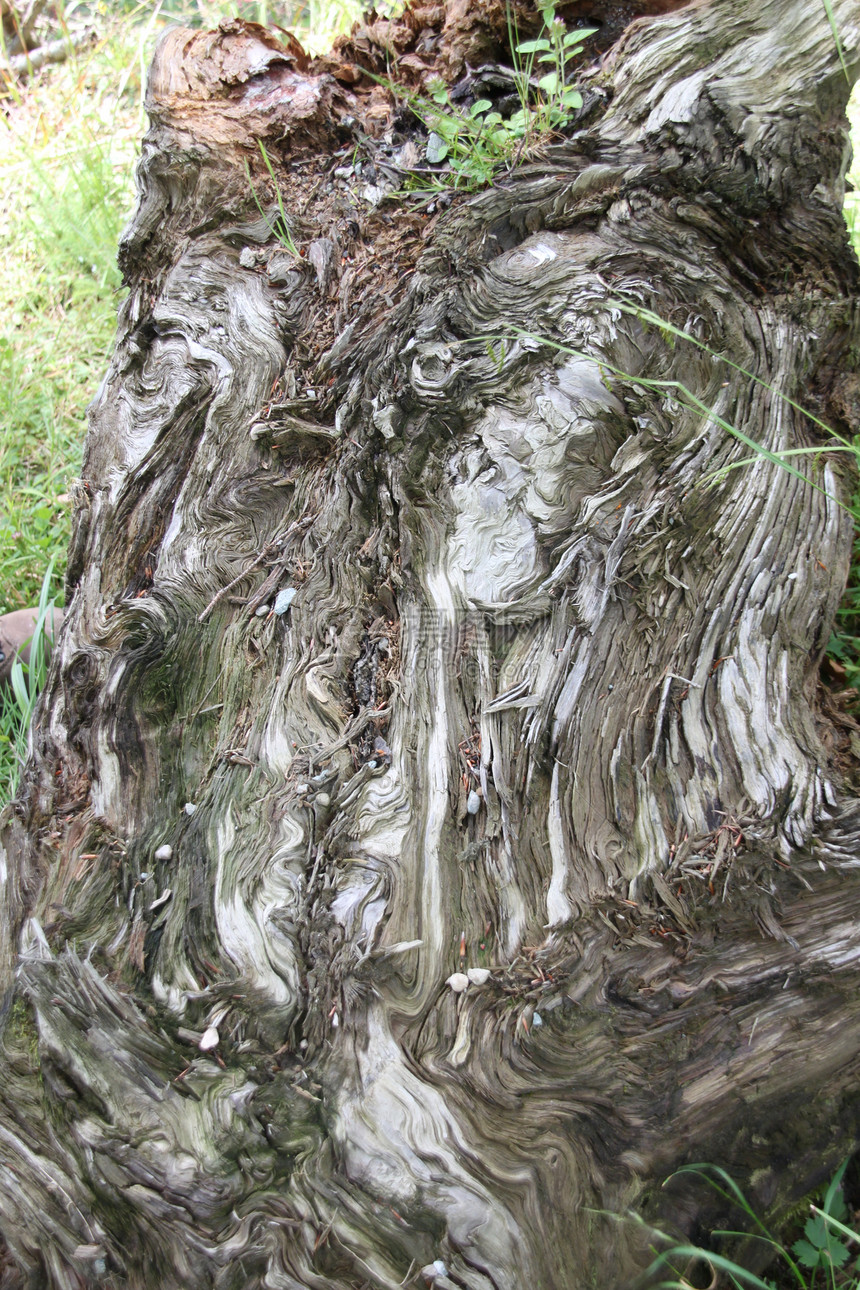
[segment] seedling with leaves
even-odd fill
[[[763,1223],[738,1185],[725,1170],[710,1164],[689,1165],[672,1176],[688,1175],[699,1176],[724,1199],[734,1203],[749,1219],[754,1230],[750,1233],[731,1230],[718,1230],[713,1233],[714,1238],[736,1238],[757,1240],[771,1247],[787,1278],[779,1284],[795,1286],[797,1290],[860,1290],[860,1259],[851,1259],[860,1245],[860,1234],[847,1225],[848,1213],[842,1189],[843,1178],[848,1164],[847,1159],[837,1171],[828,1187],[822,1206],[810,1205],[811,1216],[806,1223],[803,1236],[788,1249]],[[765,1280],[730,1258],[691,1244],[676,1243],[659,1254],[648,1272],[653,1279],[669,1270],[672,1280],[649,1280],[649,1284],[665,1290],[692,1290],[687,1271],[691,1264],[703,1264],[712,1268],[715,1284],[721,1275],[737,1290],[750,1286],[755,1290],[774,1290],[774,1282]]]
[[[814,1272],[820,1270],[825,1274],[827,1284],[836,1285],[835,1271],[845,1268],[852,1254],[851,1246],[860,1247],[860,1235],[847,1226],[849,1215],[842,1188],[842,1184],[848,1161],[846,1160],[834,1176],[827,1190],[822,1207],[811,1205],[812,1214],[805,1224],[803,1237],[794,1243],[792,1251],[800,1264]],[[852,1271],[860,1274],[860,1256],[854,1260]],[[853,1284],[857,1284],[857,1277],[852,1277]]]
[[[506,119],[487,98],[478,99],[466,110],[452,104],[447,86],[440,79],[428,83],[429,97],[410,95],[393,82],[385,82],[392,91],[405,97],[415,115],[424,123],[429,133],[426,155],[431,165],[446,162],[453,186],[474,189],[488,185],[500,169],[514,166],[526,150],[566,126],[583,101],[580,91],[567,83],[569,64],[596,28],[581,28],[568,32],[551,3],[540,7],[544,26],[536,39],[519,42],[515,27],[510,28],[515,87],[521,106]],[[544,73],[535,78],[536,67]]]
[[[567,84],[568,63],[581,49],[582,43],[598,29],[583,28],[566,31],[563,21],[557,17],[553,5],[549,4],[540,8],[545,27],[537,39],[515,43],[513,47],[516,61],[522,108],[513,118],[530,112],[534,115],[531,124],[536,126],[540,134],[565,126],[571,115],[582,106],[582,96],[578,89]],[[536,80],[540,93],[534,110],[529,106],[530,98],[529,92],[532,80],[535,60],[539,66],[549,68]]]

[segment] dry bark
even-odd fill
[[[317,65],[248,24],[167,35],[155,57],[136,211],[120,251],[128,286],[111,367],[93,406],[71,558],[67,617],[36,726],[24,790],[1,830],[6,888],[0,954],[6,1020],[0,1114],[0,1230],[27,1285],[392,1287],[429,1280],[472,1290],[627,1286],[648,1259],[639,1225],[610,1218],[632,1206],[659,1219],[658,1183],[682,1161],[712,1158],[750,1179],[754,1202],[778,1214],[813,1185],[858,1136],[858,799],[828,765],[815,713],[816,674],[845,578],[852,536],[849,474],[832,455],[813,463],[817,490],[762,457],[705,488],[705,476],[748,455],[715,414],[774,452],[827,439],[790,399],[845,433],[857,430],[857,272],[842,222],[848,86],[826,16],[801,0],[708,0],[632,23],[593,70],[577,129],[484,191],[423,212],[384,193],[399,177],[390,95],[360,74],[393,58],[414,83],[433,68],[468,69],[455,5],[364,28]],[[276,167],[299,259],[278,243],[255,207],[244,166],[276,216],[258,139]],[[485,58],[501,58],[506,37],[492,4],[479,4],[465,28]],[[857,67],[860,19],[853,0],[833,0],[849,71]],[[646,325],[617,302],[644,306],[702,339],[705,351]],[[689,1231],[712,1216],[708,1197],[689,1193],[673,1203]],[[450,974],[484,967],[489,979],[455,992]]]

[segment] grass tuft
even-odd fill
[[[50,645],[50,639],[53,635],[55,602],[51,595],[53,581],[54,563],[52,559],[44,576],[39,596],[37,617],[30,643],[29,664],[24,664],[18,658],[12,663],[10,687],[0,691],[0,808],[14,796],[27,753],[30,727],[36,703],[45,683]]]
[[[842,1163],[826,1189],[819,1205],[811,1203],[802,1236],[789,1247],[764,1224],[740,1187],[725,1170],[712,1164],[693,1164],[680,1169],[672,1178],[684,1175],[700,1179],[743,1214],[749,1231],[717,1230],[711,1234],[715,1240],[757,1241],[768,1246],[780,1287],[793,1290],[860,1290],[860,1231],[848,1224],[849,1214],[843,1190],[843,1179],[851,1157]],[[657,1242],[669,1246],[658,1253],[646,1275],[649,1285],[665,1290],[696,1290],[690,1278],[699,1270],[704,1269],[705,1283],[714,1286],[750,1287],[754,1290],[775,1290],[776,1282],[764,1279],[731,1257],[684,1241],[674,1242],[662,1233],[653,1232]]]

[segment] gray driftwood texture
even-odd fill
[[[350,59],[385,69],[386,24],[367,26],[337,58],[315,65],[250,25],[167,35],[154,58],[137,208],[120,250],[128,287],[110,368],[93,406],[70,565],[68,614],[36,725],[21,798],[2,820],[0,1228],[8,1250],[4,1286],[351,1290],[434,1284],[466,1290],[566,1290],[628,1286],[649,1257],[629,1206],[660,1220],[660,1182],[687,1159],[715,1159],[745,1179],[762,1213],[796,1204],[858,1137],[860,811],[829,749],[816,701],[817,670],[844,582],[852,536],[849,475],[837,457],[798,459],[817,489],[760,456],[706,488],[708,474],[751,455],[716,417],[775,452],[828,439],[790,400],[847,434],[858,430],[856,269],[841,222],[848,86],[824,7],[806,0],[705,0],[633,23],[591,73],[580,127],[487,190],[429,212],[389,192],[403,178],[386,90],[350,87]],[[440,43],[441,8],[391,28],[388,57],[424,45],[455,80],[507,42],[494,6],[451,6]],[[271,222],[280,214],[257,140],[267,147],[299,258],[273,236],[252,196],[245,163]],[[855,0],[833,0],[849,70],[857,66],[860,16]],[[714,1215],[707,1195],[685,1187],[672,1204],[690,1228]],[[693,333],[705,349],[642,322],[638,307]]]

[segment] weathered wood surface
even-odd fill
[[[838,503],[853,485],[834,457],[818,463],[819,492],[761,458],[707,490],[702,478],[748,451],[675,392],[640,383],[673,380],[773,451],[823,439],[779,394],[801,402],[844,433],[857,430],[857,273],[841,220],[848,89],[825,14],[803,0],[707,0],[633,23],[591,74],[578,130],[486,191],[425,214],[384,192],[400,178],[389,98],[349,66],[441,66],[453,77],[505,50],[504,16],[491,5],[452,6],[358,32],[339,54],[314,65],[250,25],[166,36],[154,61],[138,208],[120,250],[128,286],[111,367],[93,405],[69,576],[69,603],[20,800],[2,824],[4,898],[0,965],[6,1013],[0,1104],[0,1226],[10,1254],[6,1286],[391,1287],[429,1279],[474,1290],[627,1286],[646,1258],[640,1227],[604,1216],[634,1205],[659,1215],[658,1183],[681,1161],[711,1158],[744,1173],[762,1210],[796,1201],[858,1137],[859,802],[833,762],[816,703],[816,673],[847,570],[852,522]],[[257,139],[275,164],[301,260],[277,245],[254,205],[244,167],[276,214]],[[735,368],[620,311],[631,300],[692,331]],[[853,0],[833,0],[850,69],[857,67],[860,17]],[[569,346],[579,358],[524,339],[486,345],[510,325]],[[447,977],[485,966],[490,979],[456,994]],[[708,1218],[707,1197],[680,1200],[689,1227]]]

